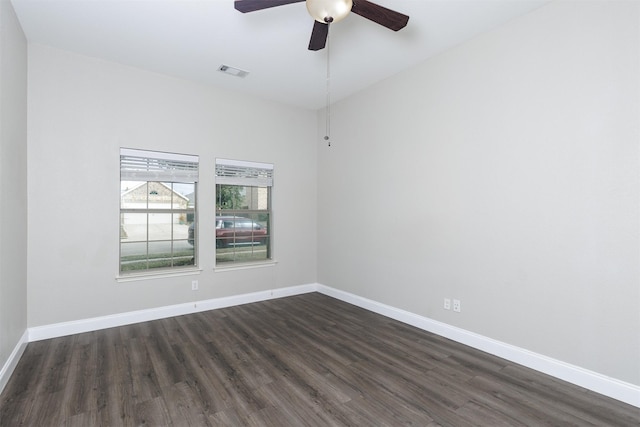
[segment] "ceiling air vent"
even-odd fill
[[[222,64],[218,69],[218,71],[234,76],[242,78],[246,77],[249,73],[249,72],[226,65]]]

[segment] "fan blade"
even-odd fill
[[[329,29],[329,24],[319,22],[314,20],[314,24],[309,45],[308,49],[315,51],[323,49],[325,47]]]
[[[306,0],[235,0],[234,5],[235,9],[243,13],[250,12],[284,5],[289,4],[301,2]]]
[[[410,17],[403,14],[386,8],[366,0],[353,0],[353,5],[351,11],[363,17],[386,27],[394,31],[398,31],[406,26]]]

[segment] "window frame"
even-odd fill
[[[155,151],[120,148],[120,194],[119,209],[120,237],[118,247],[118,280],[130,280],[152,276],[170,276],[178,274],[193,274],[199,272],[199,248],[197,232],[198,228],[198,190],[199,156]],[[144,260],[140,260],[140,265],[146,264],[144,268],[123,269],[123,243],[135,243],[123,241],[125,215],[140,214],[147,216],[144,221],[146,240],[135,241],[144,245]],[[168,238],[155,239],[150,235],[151,215],[169,215],[169,223]],[[185,242],[190,246],[189,221],[191,216],[194,232],[192,250],[193,255],[190,263],[175,265],[176,261],[186,256],[177,255],[176,242]],[[169,243],[169,265],[153,266],[154,260],[149,246],[155,242]],[[123,182],[141,183],[127,191],[130,193],[143,187],[144,199],[138,200],[143,207],[126,206],[123,189]],[[157,189],[170,195],[167,207],[149,207],[150,197],[159,196]],[[185,217],[183,225],[188,225],[186,238],[176,238],[175,227],[182,220],[176,220],[176,215]],[[192,197],[188,197],[175,189],[181,185],[193,186]],[[185,205],[180,207],[179,203],[186,201]],[[162,202],[167,202],[166,195]],[[178,196],[184,200],[177,200]]]
[[[272,265],[276,263],[273,254],[273,210],[272,206],[273,178],[274,164],[216,158],[215,183],[215,218],[214,222],[215,238],[215,270],[225,270],[259,266]],[[252,223],[250,238],[240,238],[233,232],[232,239],[218,237],[218,218],[227,218],[227,221],[233,221],[235,217],[244,223],[247,219]],[[221,204],[221,186],[234,186],[243,188],[246,197],[247,192],[251,192],[250,202],[253,206],[242,207],[234,206],[223,208]],[[233,256],[232,260],[222,261],[222,250]],[[261,254],[263,249],[253,250],[261,245],[264,240],[265,257],[257,256],[258,250]],[[266,230],[264,236],[260,233],[254,234],[257,225]],[[229,245],[221,245],[222,241],[233,242]],[[252,249],[248,251],[239,249],[240,247]],[[249,259],[237,259],[236,257],[246,257]]]

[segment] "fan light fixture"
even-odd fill
[[[323,23],[330,23],[337,22],[343,19],[348,15],[352,8],[353,4],[353,0],[306,0],[306,6],[310,15],[317,21]]]

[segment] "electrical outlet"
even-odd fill
[[[449,298],[444,298],[444,309],[446,310],[450,310],[451,308],[451,299]]]
[[[456,299],[453,299],[453,311],[456,312],[461,312],[461,301]]]
[[[193,280],[192,283],[192,290],[194,291],[198,290],[198,282],[197,280]]]

